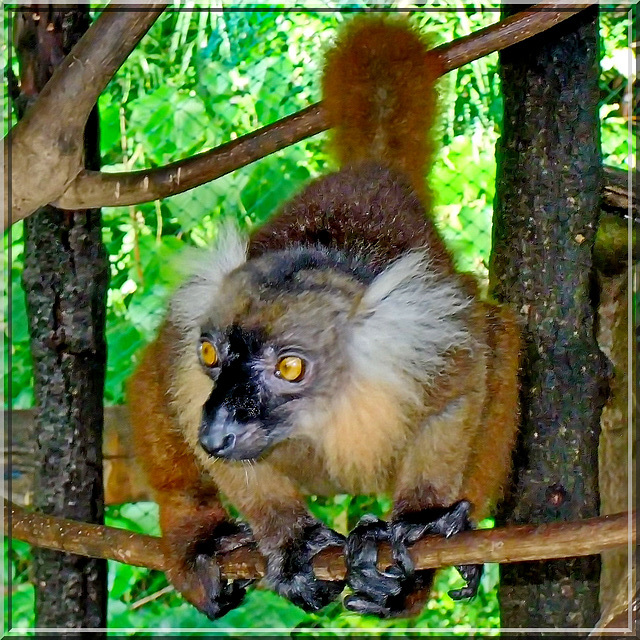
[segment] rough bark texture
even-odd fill
[[[35,382],[37,458],[34,503],[42,512],[94,523],[103,522],[102,443],[103,410],[102,405],[106,355],[104,329],[108,263],[101,237],[100,209],[63,211],[47,205],[25,221],[25,261],[23,282],[26,294]],[[106,626],[106,561],[35,548],[33,553],[36,594],[36,626],[43,628],[81,628]],[[57,9],[50,5],[19,12],[16,16],[16,45],[21,64],[21,84],[24,106],[41,91],[48,78],[89,25],[89,6]],[[99,169],[99,135],[97,114],[94,110],[87,126],[84,148],[87,167]]]
[[[523,316],[525,344],[521,378],[522,426],[516,453],[512,491],[499,512],[498,522],[515,524],[573,520],[596,516],[599,512],[597,453],[601,411],[606,392],[607,364],[595,341],[594,284],[592,249],[597,224],[601,178],[598,117],[598,25],[596,8],[583,12],[539,36],[504,51],[501,56],[504,109],[503,134],[498,146],[497,190],[491,275],[491,288],[497,299],[514,303]],[[503,628],[583,628],[593,626],[599,617],[598,596],[599,560],[598,556],[549,562],[532,562],[502,567],[500,594]]]
[[[635,447],[636,435],[629,422],[629,375],[636,370],[636,362],[633,354],[630,362],[628,345],[629,331],[628,317],[629,275],[625,273],[606,276],[599,273],[600,295],[598,338],[600,346],[612,363],[614,374],[611,385],[611,392],[602,414],[599,459],[599,469],[601,500],[601,514],[610,514],[627,509],[630,501],[630,488],[635,485],[634,471],[636,460]],[[620,593],[624,596],[629,571],[635,571],[634,553],[630,561],[628,548],[603,552],[600,599],[603,613],[615,605]],[[636,282],[639,272],[636,266],[633,271]],[[632,408],[636,399],[632,392]]]

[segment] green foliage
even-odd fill
[[[34,587],[29,581],[29,575],[31,563],[30,546],[23,542],[4,538],[5,571],[4,576],[4,620],[8,622],[10,617],[13,628],[21,632],[34,626]]]
[[[197,11],[167,11],[161,16],[100,97],[102,158],[104,171],[127,171],[160,165],[210,149],[298,110],[319,99],[320,66],[324,51],[346,14],[308,11],[216,11],[184,3]],[[135,367],[141,347],[152,338],[162,318],[168,296],[180,280],[184,253],[212,242],[221,219],[232,217],[247,230],[261,223],[303,185],[332,166],[321,134],[200,187],[156,203],[103,209],[103,237],[110,257],[111,273],[107,321],[108,357],[105,399],[108,404],[123,403],[125,382]],[[455,635],[468,635],[468,629],[481,628],[487,636],[500,626],[496,599],[497,567],[488,566],[478,596],[471,602],[452,602],[445,593],[460,584],[454,570],[441,572],[435,585],[437,595],[416,619],[384,621],[347,613],[337,603],[316,614],[307,614],[270,592],[252,590],[243,606],[212,623],[181,599],[160,572],[109,562],[109,624],[112,629],[210,628],[221,634],[234,635],[233,628],[284,628],[302,636],[300,629],[317,629],[309,634],[347,635],[349,629],[367,630],[367,635],[381,635],[384,629],[444,629]],[[495,53],[448,74],[440,83],[443,97],[437,134],[440,150],[430,183],[434,192],[436,221],[455,253],[458,267],[486,279],[490,244],[495,171],[494,146],[499,134],[502,107],[498,73],[498,57]],[[5,352],[3,375],[5,402],[15,408],[27,408],[33,404],[32,377],[24,297],[20,282],[22,267],[22,225],[18,222],[4,237],[4,269],[11,286],[4,293],[4,308],[11,311],[11,323],[3,322]],[[605,163],[625,167],[630,149],[623,106],[628,76],[627,22],[622,14],[602,13],[602,139]],[[436,12],[415,11],[414,21],[440,45],[497,21],[499,4],[450,12],[445,0],[429,4]],[[385,516],[391,503],[386,496],[310,498],[310,511],[337,530],[345,534],[365,511]],[[12,575],[12,612],[14,625],[24,628],[33,626],[33,589],[28,581],[29,547],[14,542],[9,558]],[[149,502],[108,509],[107,523],[145,533],[158,534],[157,507]],[[17,68],[5,44],[1,44],[3,66]],[[14,116],[3,110],[5,132]]]
[[[635,157],[637,135],[632,133],[628,125],[637,100],[637,80],[633,78],[634,53],[629,38],[629,25],[622,12],[604,12],[601,19],[601,30],[602,44],[600,88],[601,92],[601,105],[600,112],[602,131],[602,147],[605,163],[617,167],[627,169],[634,165],[632,161]],[[637,6],[632,11],[637,14]]]
[[[23,242],[22,244],[22,221],[12,226],[10,230],[4,234],[4,249],[3,270],[7,277],[5,281],[10,285],[3,290],[3,303],[7,314],[3,319],[3,336],[4,340],[2,377],[5,403],[10,399],[14,409],[27,408],[33,406],[33,387],[29,337],[24,293],[21,286]]]

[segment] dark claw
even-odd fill
[[[469,516],[470,502],[463,500],[449,507],[433,508],[405,515],[389,524],[372,516],[363,517],[348,537],[346,547],[347,581],[354,593],[343,601],[346,608],[352,611],[386,617],[403,613],[407,607],[407,597],[414,591],[429,585],[433,574],[432,570],[416,571],[407,548],[428,533],[447,537],[472,528]],[[454,599],[468,598],[476,594],[482,573],[483,565],[463,565],[456,568],[468,584],[463,588],[451,591],[449,595]],[[377,568],[377,550],[380,542],[390,542],[395,564],[381,572]]]
[[[389,617],[390,614],[389,609],[373,602],[365,598],[351,595],[344,599],[344,605],[348,610],[365,615],[374,615],[382,618]]]
[[[413,565],[406,548],[406,544],[411,544],[427,534],[437,534],[447,538],[458,533],[474,529],[469,516],[471,505],[467,500],[462,500],[449,507],[438,507],[406,515],[393,523],[392,542],[394,554],[400,562],[408,562]],[[460,599],[472,597],[477,593],[483,570],[483,565],[462,565],[455,567],[467,584],[464,588],[450,591],[449,594],[452,599]]]
[[[344,581],[333,581],[319,580],[313,572],[312,563],[314,557],[323,550],[330,547],[343,547],[345,541],[344,537],[329,529],[320,523],[316,523],[303,529],[301,537],[293,542],[285,549],[268,555],[265,583],[278,593],[306,611],[318,611],[338,597],[344,586]]]
[[[455,567],[467,584],[465,587],[455,590],[448,591],[448,595],[454,600],[458,600],[475,596],[479,586],[483,571],[483,565],[461,565]]]

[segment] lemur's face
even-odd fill
[[[349,423],[343,412],[332,411],[356,388],[382,391],[385,397],[394,396],[397,405],[407,402],[420,404],[421,394],[442,369],[451,349],[473,349],[475,344],[468,329],[469,298],[454,280],[431,269],[428,252],[409,251],[379,273],[370,272],[361,264],[331,251],[303,248],[271,253],[246,261],[242,243],[227,241],[173,298],[172,321],[181,337],[174,375],[183,395],[191,392],[198,423],[190,416],[185,423],[189,439],[196,436],[202,449],[210,456],[232,460],[257,460],[286,439],[302,437],[318,440],[338,412]],[[361,402],[376,402],[369,391]],[[196,366],[196,378],[188,377]]]
[[[336,267],[323,253],[306,253],[293,256],[289,254],[250,261],[227,278],[222,289],[222,297],[227,299],[224,307],[234,309],[233,316],[222,327],[215,316],[203,323],[197,348],[200,364],[215,385],[203,408],[199,436],[199,443],[209,455],[230,460],[249,460],[259,458],[285,439],[302,435],[308,423],[306,417],[318,403],[329,404],[348,373],[345,344],[349,333],[349,313],[366,287],[352,275]]]

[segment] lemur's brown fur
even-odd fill
[[[305,414],[304,435],[285,440],[250,465],[211,459],[198,444],[198,432],[203,406],[213,386],[194,356],[199,333],[187,351],[181,323],[170,312],[156,340],[147,348],[129,386],[129,403],[137,452],[159,501],[164,549],[173,561],[168,577],[187,599],[202,609],[206,595],[190,564],[194,546],[211,536],[219,524],[228,518],[217,493],[219,489],[248,521],[263,553],[281,547],[311,521],[303,500],[304,493],[361,492],[390,492],[394,498],[394,515],[450,504],[465,497],[472,502],[475,521],[487,515],[504,488],[517,424],[517,377],[519,337],[515,318],[508,309],[478,299],[473,279],[455,272],[452,258],[428,214],[430,198],[423,179],[432,159],[430,133],[435,111],[435,82],[442,71],[440,61],[402,21],[371,19],[352,22],[327,58],[323,100],[335,130],[334,147],[344,169],[316,180],[251,237],[248,249],[249,262],[298,245],[323,247],[359,257],[376,278],[409,251],[420,249],[427,255],[429,273],[470,299],[463,316],[470,346],[452,347],[445,353],[442,368],[410,398],[377,378],[340,378],[315,416]],[[325,291],[317,292],[319,285],[298,300],[284,291],[280,303],[254,307],[250,300],[237,302],[251,286],[233,273],[213,296],[220,301],[214,312],[229,321],[255,326],[266,323],[273,332],[295,312],[296,319],[318,314],[318,341],[332,339],[322,332],[332,316],[322,317]],[[328,274],[329,284],[359,305],[369,286]],[[394,351],[393,337],[385,335],[377,348]],[[236,306],[226,306],[237,290]]]

